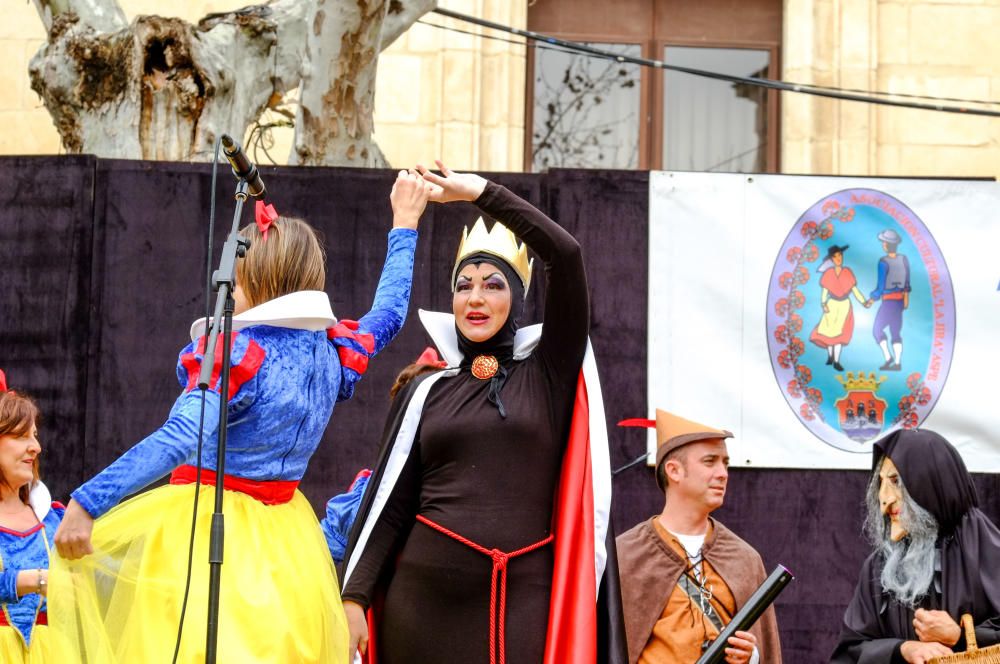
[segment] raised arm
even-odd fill
[[[370,311],[359,320],[359,331],[374,335],[374,349],[369,355],[376,355],[400,331],[406,316],[410,297],[418,224],[433,187],[419,176],[415,170],[399,172],[390,195],[393,212],[393,227],[389,234],[387,256]]]
[[[585,351],[589,324],[589,290],[580,246],[573,236],[533,206],[508,190],[477,175],[454,173],[438,161],[443,177],[432,173],[422,166],[417,167],[426,179],[441,189],[431,192],[430,201],[445,202],[456,200],[472,200],[486,215],[503,223],[533,250],[543,260],[546,277],[546,288],[543,334],[537,352],[561,375],[574,381]]]
[[[199,433],[201,391],[191,391],[182,395],[175,404],[168,419],[161,427],[128,450],[97,475],[72,492],[72,498],[94,518],[100,517],[126,497],[140,490],[164,476],[185,462],[195,451]],[[218,426],[220,397],[217,392],[207,392],[203,434],[206,440],[215,435]]]

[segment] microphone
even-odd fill
[[[248,186],[248,195],[255,197],[263,197],[266,191],[265,186],[256,167],[248,158],[238,143],[227,134],[222,134],[221,140],[225,156],[231,165],[234,175],[246,181]]]

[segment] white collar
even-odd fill
[[[29,503],[39,521],[42,522],[51,509],[52,498],[50,492],[46,486],[41,480],[37,480],[34,484],[29,493]]]
[[[457,367],[462,363],[463,355],[458,346],[454,315],[449,313],[428,311],[420,309],[418,314],[422,323],[442,358],[447,362],[449,367]],[[528,357],[537,345],[540,339],[542,330],[542,324],[536,324],[519,329],[515,334],[513,360],[522,360]]]
[[[278,327],[316,331],[324,330],[336,324],[337,320],[332,310],[328,296],[324,291],[302,290],[275,298],[234,316],[232,326],[234,331],[255,325],[268,325]],[[191,324],[190,335],[193,342],[206,333],[206,318],[200,318]]]

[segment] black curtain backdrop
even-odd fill
[[[174,371],[177,353],[186,344],[189,322],[205,313],[204,278],[211,185],[211,165],[107,160],[81,157],[0,157],[0,265],[0,363],[11,387],[35,396],[43,411],[44,478],[58,500],[161,424],[179,390]],[[648,172],[564,170],[541,175],[495,174],[489,176],[543,209],[578,238],[585,251],[592,296],[592,335],[605,395],[613,467],[619,468],[644,451],[645,432],[613,426],[619,419],[646,414],[646,365]],[[832,648],[867,547],[860,536],[864,472],[734,468],[726,503],[716,516],[759,549],[768,568],[783,562],[798,577],[777,604],[785,662],[824,662]],[[387,391],[397,371],[418,356],[428,342],[415,314],[418,308],[449,310],[448,281],[462,226],[476,219],[473,205],[430,206],[421,225],[410,314],[402,334],[373,362],[352,401],[340,404],[300,487],[320,514],[327,497],[344,490],[359,469],[372,464],[388,403]],[[368,310],[382,263],[391,216],[388,197],[394,171],[280,167],[262,169],[272,202],[282,214],[304,217],[324,234],[328,259],[327,290],[338,318],[357,318]],[[641,464],[615,476],[614,517],[618,532],[660,511],[663,501],[650,470]],[[213,266],[231,222],[233,182],[227,168],[220,168]],[[984,510],[995,520],[1000,513],[1000,481],[996,475],[977,475]],[[544,285],[544,272],[537,269],[524,323],[537,322]],[[682,352],[711,352],[692,347]]]

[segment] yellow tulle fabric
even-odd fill
[[[168,485],[149,491],[121,504],[96,521],[93,534],[94,554],[77,561],[67,561],[54,554],[49,577],[49,627],[68,639],[73,650],[68,661],[89,664],[170,663],[173,654],[184,589],[194,485]],[[240,663],[347,663],[348,633],[333,565],[314,512],[299,491],[289,503],[268,506],[244,494],[226,490],[224,504],[226,538],[221,586],[218,661]],[[191,588],[178,662],[204,662],[209,568],[207,555],[214,487],[201,485]]]
[[[23,639],[13,626],[0,626],[0,661],[4,664],[57,664],[72,663],[72,654],[61,648],[59,643],[52,638],[56,635],[51,632],[48,626],[42,625],[37,625],[32,629],[31,648],[26,650]]]

